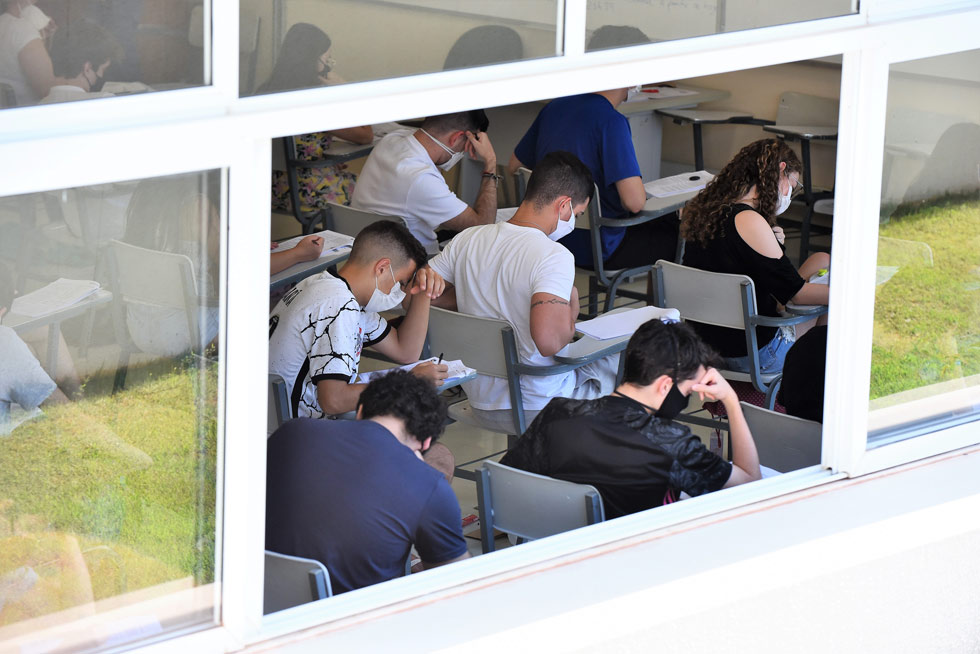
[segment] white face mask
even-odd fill
[[[463,151],[458,152],[450,148],[423,129],[420,130],[445,151],[451,155],[449,160],[438,165],[438,168],[444,171],[449,171],[457,164],[464,155]]]
[[[642,94],[642,85],[637,85],[632,87],[627,90],[627,96],[626,101],[628,102],[634,100]]]
[[[390,292],[386,294],[380,291],[377,276],[376,279],[376,288],[367,304],[363,307],[363,311],[377,313],[391,309],[401,304],[405,297],[405,293],[395,279],[392,268],[389,264],[389,270],[391,274],[393,282],[393,286]]]
[[[560,207],[559,209],[558,222],[555,230],[548,235],[551,240],[557,241],[566,236],[574,230],[574,212],[571,199],[569,201],[570,216],[569,216],[568,220],[562,220]]]
[[[780,195],[778,204],[775,210],[774,215],[778,216],[785,212],[791,204],[792,196],[792,186],[789,191],[785,195]]]

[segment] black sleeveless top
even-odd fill
[[[722,231],[704,245],[692,240],[686,243],[683,264],[692,267],[713,272],[746,275],[752,279],[755,286],[757,310],[760,315],[778,317],[777,302],[785,305],[802,287],[805,282],[784,253],[779,259],[767,257],[753,250],[738,234],[735,224],[735,216],[742,211],[755,209],[745,204],[735,204],[728,207],[722,220]],[[744,332],[732,329],[692,322],[690,323],[701,337],[724,357],[738,357],[747,355]],[[758,343],[760,348],[774,338],[778,328],[761,326],[756,328]]]

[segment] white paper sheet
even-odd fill
[[[611,339],[633,334],[642,324],[654,318],[658,318],[665,322],[677,322],[681,319],[678,309],[653,307],[648,306],[640,308],[603,315],[593,319],[577,323],[575,328],[581,333],[599,340]]]
[[[33,292],[15,299],[11,307],[11,312],[33,318],[43,316],[70,307],[96,292],[101,287],[98,282],[91,280],[76,280],[61,278]]]
[[[706,171],[700,171],[683,173],[647,182],[643,185],[650,197],[664,198],[682,194],[702,189],[715,177]]]
[[[685,96],[698,94],[698,91],[688,89],[661,86],[657,87],[644,88],[642,92],[635,97],[626,101],[631,103],[649,100],[660,99]]]
[[[381,370],[361,373],[356,378],[356,383],[368,383],[385,375],[395,370],[411,370],[418,365],[426,361],[434,363],[438,362],[438,357],[432,357],[430,358],[401,366]],[[468,367],[460,360],[445,360],[441,362],[447,365],[448,369],[448,376],[442,383],[450,382],[454,379],[470,375],[476,374],[476,370]]]
[[[320,237],[325,241],[319,259],[341,250],[346,249],[351,247],[354,241],[353,237],[326,230],[311,234]],[[299,236],[297,237],[280,242],[278,246],[273,252],[282,252],[294,248],[305,236]]]

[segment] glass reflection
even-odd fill
[[[111,2],[95,0],[0,0],[0,108],[82,100],[200,85],[205,82],[207,62],[203,61],[204,39],[204,3],[199,1],[173,2],[165,0],[122,0]]]
[[[871,430],[875,432],[923,420],[969,416],[979,408],[976,391],[980,375],[980,195],[980,49],[957,54],[891,65],[890,72],[880,224],[871,379]]]
[[[381,0],[373,3],[354,0],[289,1],[270,3],[257,0],[242,0],[240,31],[243,48],[253,43],[256,78],[261,82],[255,93],[265,93],[471,67],[549,56],[561,52],[556,42],[557,0],[524,0],[520,3],[478,2],[471,0]],[[250,85],[243,82],[241,94],[250,94]]]
[[[214,172],[70,189],[0,199],[0,387],[0,642],[23,651],[82,651],[122,644],[175,629],[212,623],[214,614],[217,360],[220,177]]]

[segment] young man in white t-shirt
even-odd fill
[[[351,204],[355,208],[382,214],[402,217],[411,232],[431,255],[438,252],[436,230],[460,231],[475,225],[491,224],[495,221],[497,182],[495,152],[486,132],[489,122],[482,109],[460,113],[429,117],[418,130],[399,130],[387,135],[375,146],[358,177]],[[439,170],[449,171],[465,154],[483,161],[483,176],[477,197],[472,208],[451,191]]]
[[[369,346],[400,363],[415,362],[421,353],[427,329],[430,300],[439,297],[445,287],[442,278],[426,266],[426,255],[421,246],[402,225],[391,221],[379,221],[364,228],[356,238],[349,258],[335,276],[326,272],[305,279],[283,297],[270,315],[270,372],[282,376],[288,387],[294,416],[318,418],[353,411],[366,384],[355,383],[362,347]],[[447,376],[447,365],[423,363],[413,369],[412,373],[437,383]],[[378,313],[402,304],[403,297],[408,311],[398,328],[390,326]]]
[[[520,362],[535,365],[552,365],[554,355],[573,339],[579,301],[574,286],[574,264],[572,254],[556,241],[574,228],[575,215],[585,211],[594,187],[591,173],[578,158],[568,152],[554,151],[540,160],[530,178],[524,201],[509,222],[471,228],[456,236],[437,257],[431,260],[430,267],[447,281],[446,293],[432,304],[475,315],[508,321],[514,328]],[[619,356],[607,357],[563,375],[521,378],[521,385],[528,422],[554,397],[590,399],[613,391]],[[512,428],[507,380],[482,376],[464,386],[475,414],[490,427]]]

